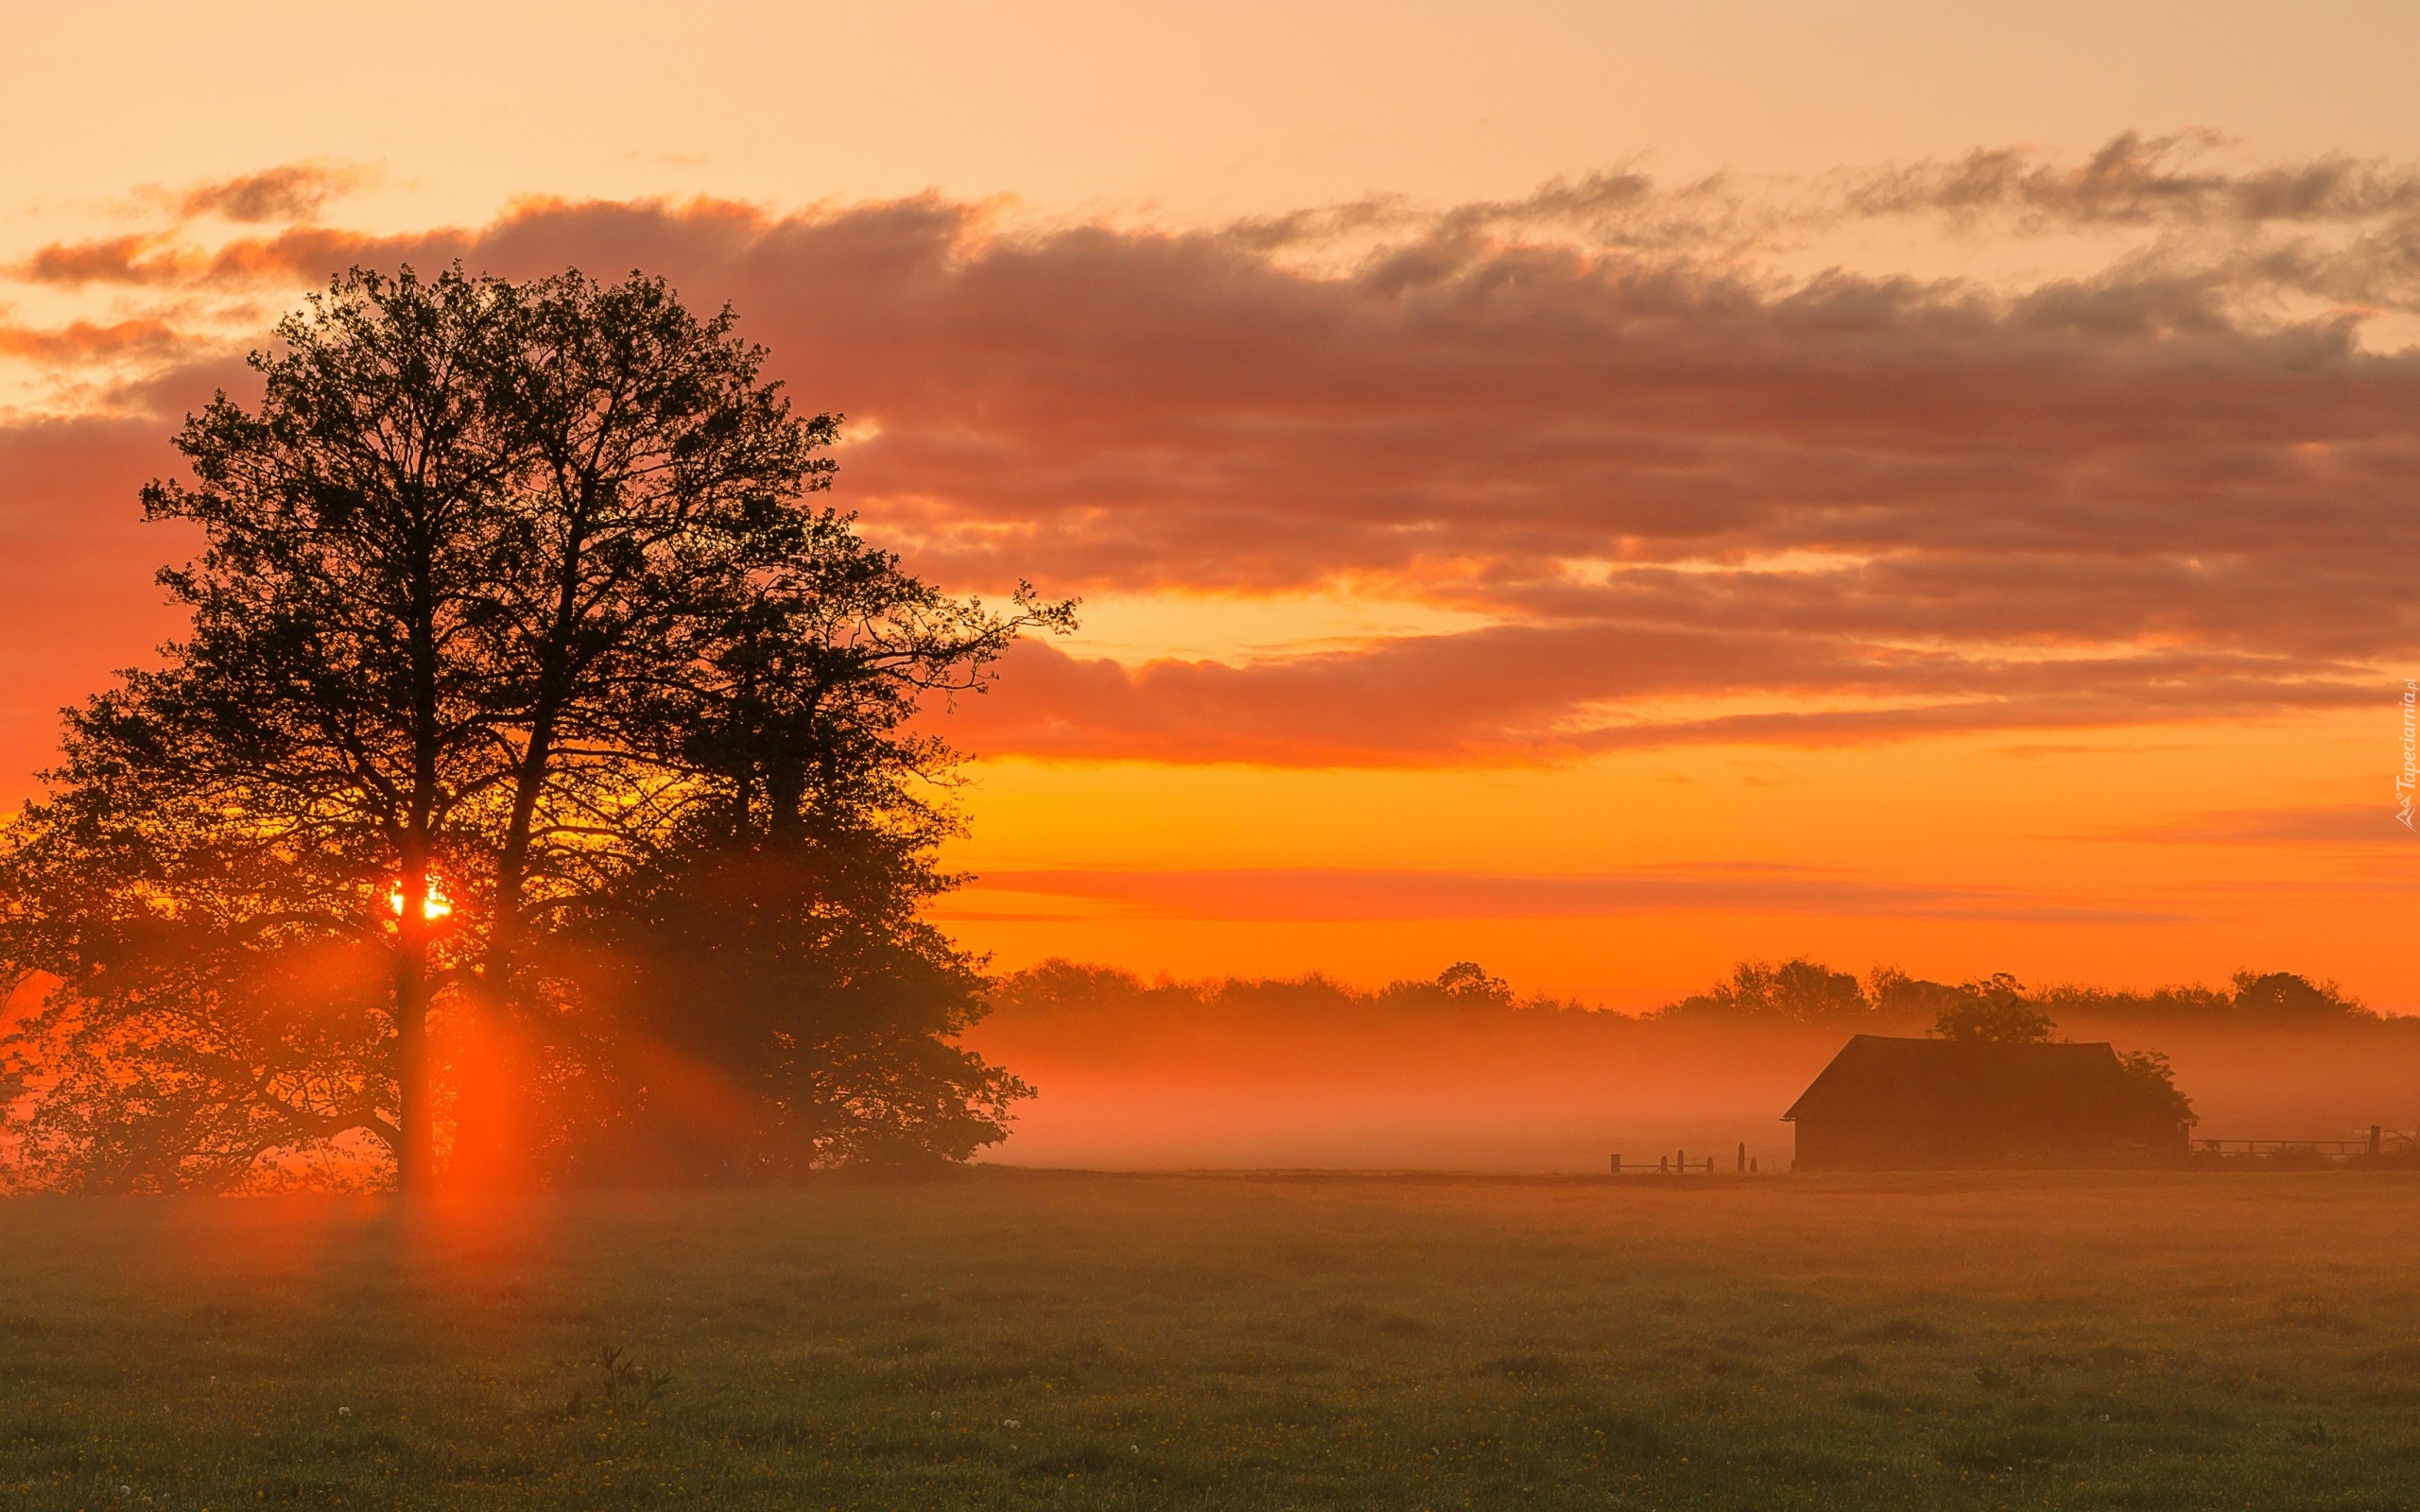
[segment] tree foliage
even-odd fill
[[[2140,1101],[2142,1125],[2154,1138],[2181,1127],[2189,1128],[2200,1122],[2189,1096],[2176,1086],[2174,1071],[2167,1055],[2153,1051],[2122,1052],[2118,1058]]]
[[[982,1005],[974,966],[916,919],[915,905],[950,884],[929,858],[952,822],[943,791],[955,754],[907,723],[929,696],[981,689],[998,654],[1021,633],[1072,623],[1024,589],[1004,612],[934,592],[811,498],[830,483],[837,415],[796,415],[727,311],[700,319],[656,279],[600,285],[575,272],[531,283],[354,271],[280,325],[253,408],[220,395],[177,436],[192,477],[146,490],[147,513],[199,527],[203,556],[161,576],[192,622],[161,660],[69,713],[64,761],[0,844],[0,964],[50,984],[43,1009],[12,1038],[9,1069],[21,1170],[48,1185],[215,1186],[349,1160],[421,1181],[434,1169],[442,1096],[430,1078],[429,1024],[486,1016],[541,1047],[547,1086],[585,1086],[590,1118],[627,1130],[644,1039],[746,1079],[781,1065],[774,1123],[794,1133],[780,1169],[902,1143],[957,1156],[992,1138],[1020,1085],[945,1043]]]
[[[1855,976],[1800,957],[1774,966],[1761,961],[1737,962],[1730,978],[1706,990],[1669,1005],[1665,1011],[1669,1017],[1797,1023],[1832,1023],[1851,1022],[1870,1015],[1873,1008]]]
[[[2004,972],[1983,981],[1937,1012],[1933,1033],[1954,1041],[2013,1044],[2046,1043],[2052,1040],[2056,1026],[2052,1017],[2026,998],[2021,983]]]

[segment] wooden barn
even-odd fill
[[[2108,1043],[2011,1043],[1859,1035],[1853,1037],[1783,1117],[1796,1124],[1796,1164],[1799,1169],[1897,1169],[1953,1166],[2099,1164],[2180,1158],[2187,1147],[2188,1129],[2145,1090]]]

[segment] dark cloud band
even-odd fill
[[[1482,627],[1254,661],[1123,666],[1037,648],[1011,662],[1006,689],[954,725],[977,749],[1285,764],[1495,762],[1685,740],[1821,744],[1945,732],[2260,717],[2360,706],[2420,641],[2420,357],[2365,349],[2353,314],[2276,302],[2348,289],[2397,309],[2420,193],[2405,169],[2341,162],[2234,173],[2197,167],[2194,142],[2122,139],[2088,163],[2060,168],[2005,155],[1843,178],[1816,207],[1781,214],[1716,183],[1664,190],[1633,174],[1550,187],[1530,201],[1425,213],[1386,202],[1176,234],[1090,223],[1003,231],[979,208],[931,198],[778,217],[735,204],[532,203],[480,230],[382,239],[302,227],[199,250],[147,235],[45,249],[17,270],[26,279],[213,289],[308,282],[349,261],[464,264],[496,273],[664,271],[696,302],[733,301],[804,404],[850,414],[839,496],[926,574],[975,588],[1032,576],[1052,592],[1371,592],[1448,607]],[[2289,242],[2232,240],[2205,256],[2150,255],[2024,289],[1832,272],[1791,279],[1740,261],[1742,241],[1829,216],[1912,214],[2279,232]],[[80,502],[107,540],[130,509],[124,457],[94,452]],[[133,324],[79,328],[84,343],[170,340]],[[151,390],[171,411],[188,401],[199,369]],[[124,566],[135,586],[164,545]]]

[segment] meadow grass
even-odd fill
[[[417,1208],[373,1198],[17,1200],[0,1205],[0,1507],[1391,1508],[2205,1507],[2380,1509],[2420,1503],[2420,1179],[2382,1172],[1575,1179],[1066,1176],[993,1171],[926,1183],[719,1193],[566,1195]]]

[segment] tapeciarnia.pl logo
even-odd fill
[[[2414,826],[2415,752],[2420,741],[2415,738],[2416,715],[2420,715],[2420,679],[2406,679],[2401,706],[2401,767],[2395,781],[2397,818],[2410,832],[2420,833]]]

